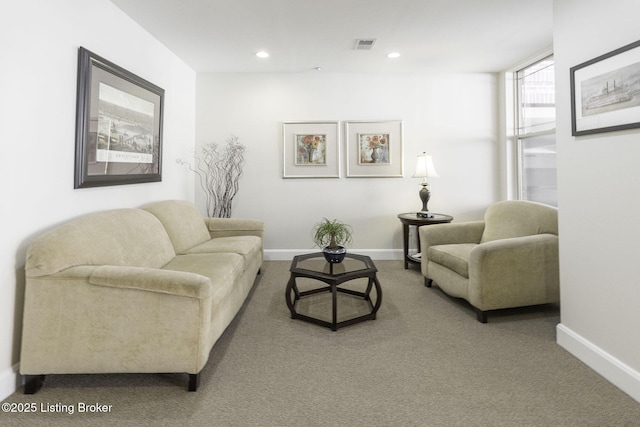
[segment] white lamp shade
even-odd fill
[[[432,156],[424,153],[417,156],[415,172],[413,176],[415,178],[438,177],[439,176],[434,166]]]

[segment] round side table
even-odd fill
[[[431,217],[426,218],[422,217],[418,217],[416,213],[401,213],[398,216],[403,226],[403,236],[404,258],[404,268],[408,269],[410,263],[417,264],[421,264],[421,254],[420,241],[417,229],[421,226],[444,223],[449,223],[453,220],[452,216],[444,214],[433,213]],[[417,244],[417,248],[418,250],[416,254],[409,254],[409,226],[416,226]]]

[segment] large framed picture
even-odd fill
[[[312,121],[310,122],[283,122],[283,152],[284,156],[283,173],[283,178],[340,178],[340,130],[338,121]]]
[[[630,129],[640,127],[640,41],[638,41],[573,67],[570,70],[572,124],[572,135],[577,136],[597,133]]]
[[[399,120],[388,120],[384,121],[345,121],[345,128],[347,155],[347,177],[403,177],[403,123]]]
[[[76,152],[74,188],[80,188],[161,181],[162,141],[162,126],[164,99],[164,90],[82,47],[79,49],[78,64],[77,116],[76,123]]]

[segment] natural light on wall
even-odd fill
[[[549,57],[523,68],[516,73],[515,85],[516,103],[515,108],[517,151],[519,198],[557,206],[556,142],[555,133],[555,93],[554,62],[553,57]]]

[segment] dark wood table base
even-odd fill
[[[329,273],[299,268],[298,263],[304,260],[312,258],[323,257],[322,252],[294,257],[290,271],[291,275],[286,287],[286,302],[291,314],[291,319],[298,319],[331,329],[332,331],[336,331],[340,328],[368,320],[375,320],[382,301],[382,290],[376,274],[377,270],[370,258],[366,256],[347,253],[346,257],[362,261],[364,268],[339,274],[333,274],[333,265]],[[332,321],[327,321],[296,312],[296,304],[301,298],[329,291],[332,295]],[[370,311],[364,315],[338,322],[337,315],[338,293],[343,293],[362,298],[368,302]],[[307,278],[317,280],[328,284],[322,287],[300,292],[295,280],[299,278]],[[369,278],[365,293],[345,288],[340,288],[338,285],[359,278]],[[371,292],[375,286],[376,302],[371,301]]]

